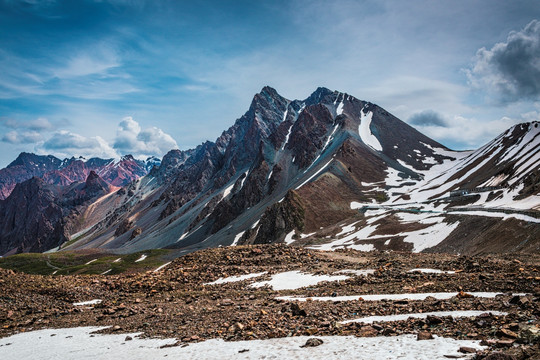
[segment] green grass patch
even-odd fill
[[[171,251],[162,249],[152,249],[124,255],[104,254],[82,254],[77,252],[63,251],[48,254],[34,253],[19,254],[10,256],[4,258],[0,258],[0,267],[30,274],[50,275],[100,274],[110,270],[107,275],[119,274],[129,272],[138,272],[152,270],[169,261],[163,259]],[[142,261],[136,262],[143,254],[147,257]]]
[[[83,233],[75,238],[68,241],[64,243],[60,246],[62,249],[68,246],[73,244],[84,237],[85,237],[86,233]]]

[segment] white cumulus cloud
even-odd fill
[[[118,154],[101,136],[87,137],[65,130],[61,130],[54,133],[48,140],[43,143],[38,145],[35,149],[40,153],[51,154],[60,157],[64,157],[81,156],[86,157],[117,158]]]
[[[125,117],[120,123],[118,127],[117,134],[113,147],[119,152],[123,154],[130,154],[141,157],[152,156],[161,156],[170,150],[178,148],[176,141],[172,137],[156,127],[151,127],[146,129],[142,129],[138,122],[131,117]]]
[[[23,144],[34,143],[42,140],[41,134],[36,131],[24,131],[20,132],[16,130],[14,130],[5,134],[1,139],[2,143],[3,142],[14,144]]]

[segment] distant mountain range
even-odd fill
[[[0,202],[0,255],[26,251],[43,251],[60,246],[64,249],[101,248],[124,253],[162,247],[177,249],[177,255],[203,248],[242,244],[282,242],[322,249],[345,247],[368,250],[441,251],[459,253],[538,251],[540,246],[540,128],[537,122],[516,125],[478,150],[462,152],[452,151],[419,132],[378,106],[344,93],[319,88],[305,100],[288,100],[268,86],[254,96],[250,109],[216,140],[186,151],[172,150],[160,161],[139,162],[128,155],[119,162],[98,159],[61,161],[53,157],[23,154],[5,169],[0,170],[0,192],[6,199]],[[24,216],[26,223],[16,221]]]
[[[34,177],[41,177],[47,184],[61,185],[65,186],[77,181],[85,181],[92,170],[113,186],[123,186],[140,177],[146,175],[153,166],[159,166],[161,161],[155,157],[151,157],[144,161],[138,160],[129,155],[123,156],[120,160],[110,159],[92,158],[87,160],[81,157],[61,160],[51,155],[44,156],[23,152],[11,163],[5,168],[0,170],[0,200],[6,199],[13,190],[16,184]]]

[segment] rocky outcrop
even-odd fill
[[[282,202],[276,203],[269,207],[265,212],[261,219],[257,234],[253,242],[255,244],[267,244],[282,241],[287,233],[296,229],[300,231],[304,230],[304,208],[302,207],[301,200],[293,191],[289,191]]]
[[[40,178],[34,177],[17,185],[10,196],[6,200],[0,201],[0,251],[1,255],[23,252],[40,252],[58,246],[67,239],[63,231],[62,222],[64,215],[63,209],[56,203],[57,195],[54,190]]]
[[[15,188],[16,184],[23,182],[35,176],[40,177],[47,173],[58,169],[61,165],[62,161],[52,156],[41,156],[23,152],[18,156],[16,160],[11,163],[5,168],[0,170],[0,200],[7,198],[11,192]]]
[[[107,194],[112,188],[92,170],[85,182],[71,184],[70,186],[64,187],[48,184],[42,178],[34,177],[17,185],[8,198],[0,201],[0,255],[24,252],[42,252],[61,245],[68,240],[69,221],[73,221],[72,213],[79,213],[81,208],[91,200]]]

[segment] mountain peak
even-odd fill
[[[135,160],[133,156],[130,154],[126,154],[121,157],[120,161],[133,161]]]
[[[91,182],[100,177],[99,176],[94,170],[91,170],[86,180],[87,183]]]
[[[320,103],[326,96],[331,95],[335,92],[325,87],[318,87],[308,98],[303,101],[307,105],[312,105]]]
[[[91,170],[85,182],[85,187],[88,194],[92,194],[95,195],[99,193],[100,192],[107,193],[109,190],[109,184],[104,180],[93,170]]]
[[[61,161],[55,157],[51,155],[39,155],[32,153],[25,152],[21,152],[16,159],[6,167],[11,167],[19,165],[23,165],[24,166],[29,164],[42,163],[58,163]]]
[[[272,97],[279,95],[277,91],[273,88],[267,85],[262,88],[259,94],[264,95],[268,95]]]

